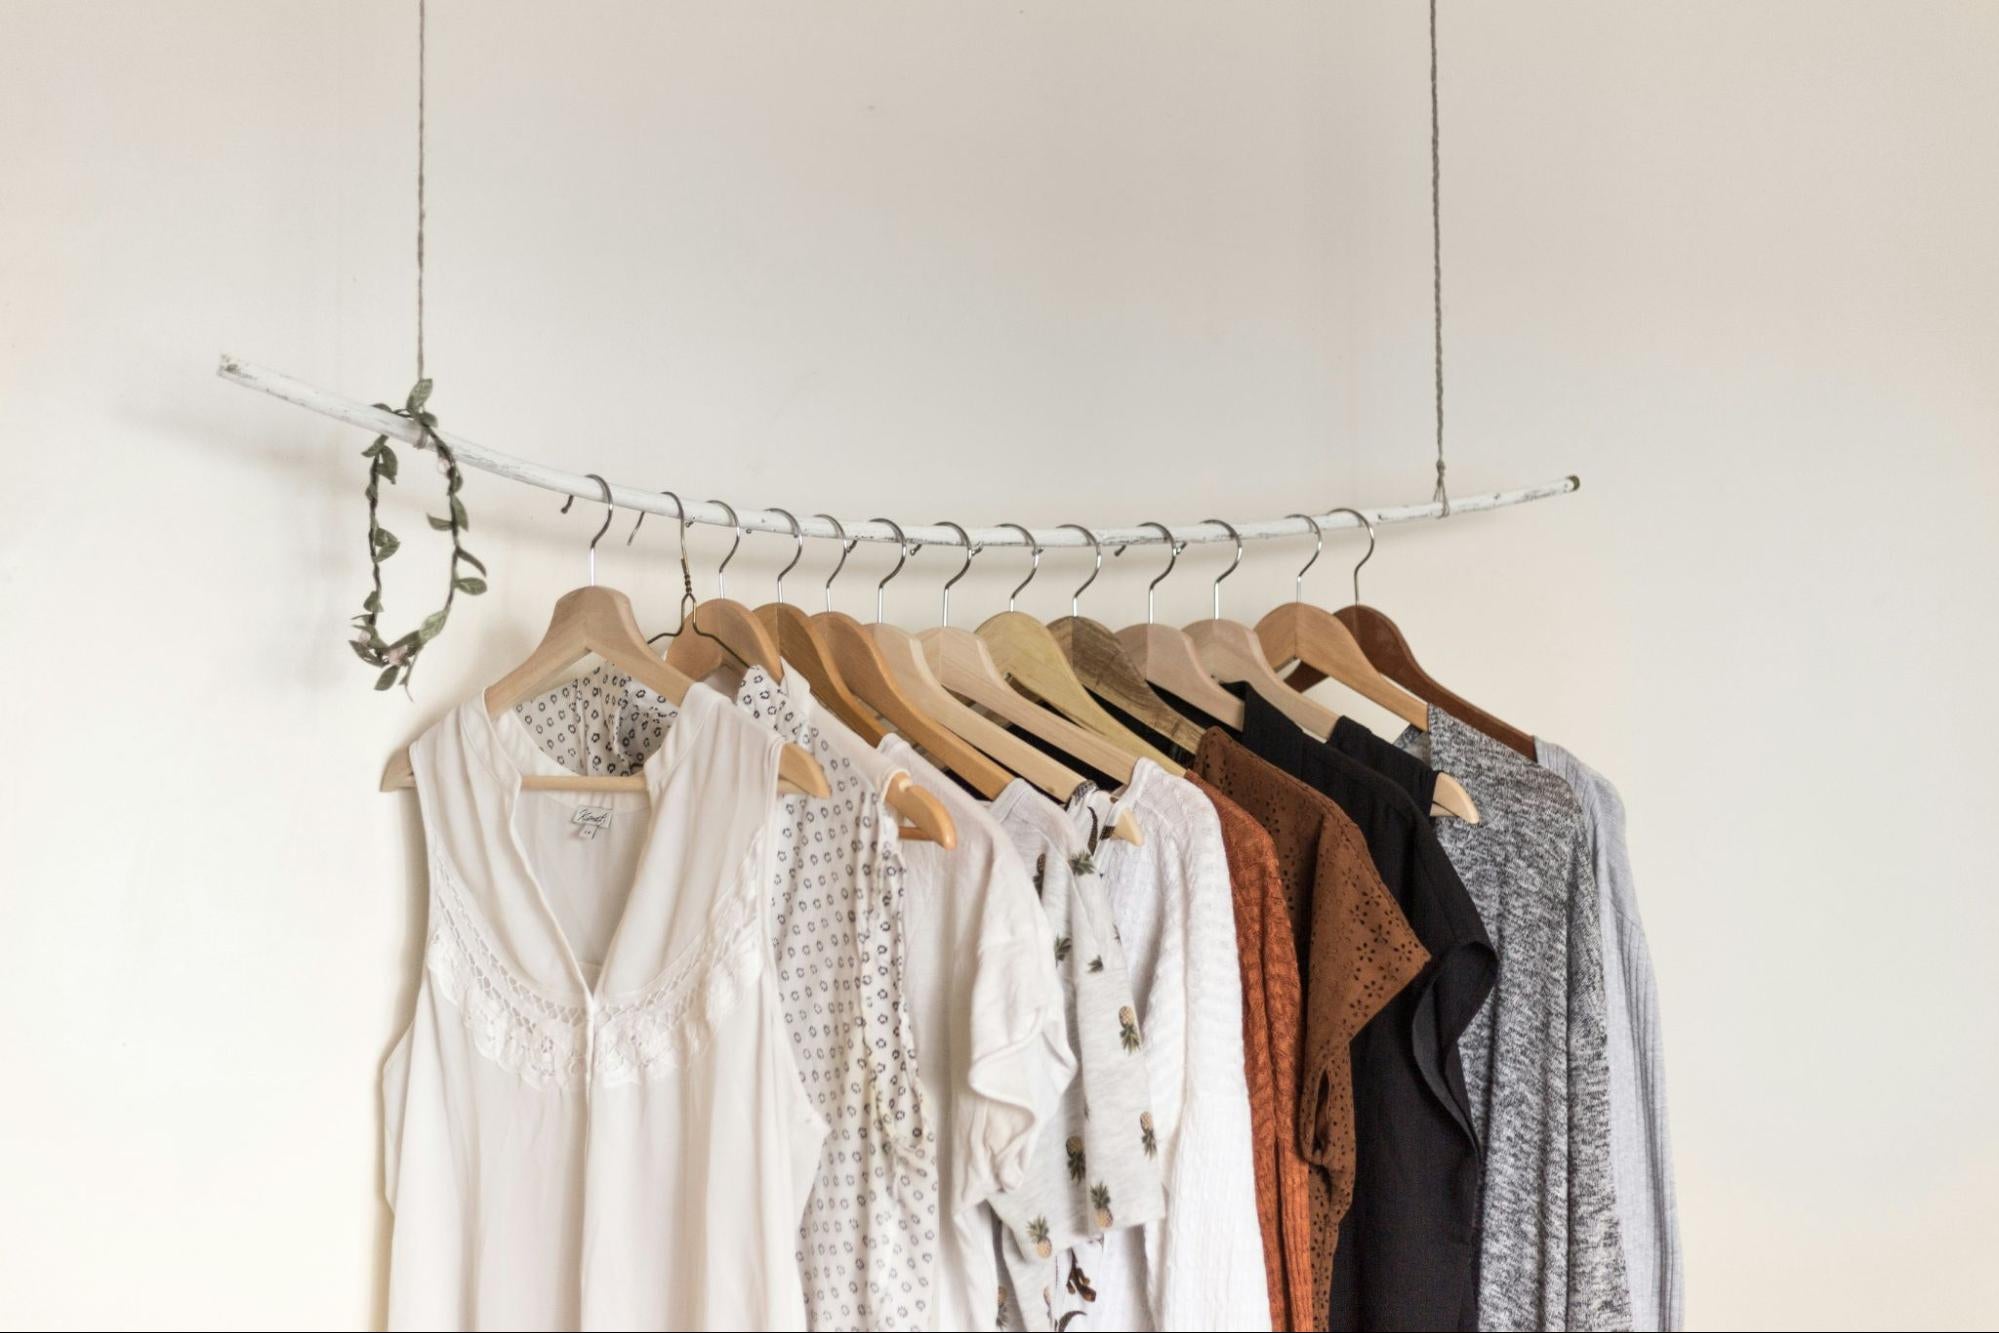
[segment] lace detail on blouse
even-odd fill
[[[532,1086],[566,1089],[581,1082],[589,1052],[585,1006],[548,996],[521,978],[500,956],[481,917],[448,867],[434,860],[431,926],[425,962],[437,994],[459,1011],[480,1054]],[[716,1023],[732,1011],[757,975],[761,957],[754,895],[732,890],[719,900],[701,945],[676,961],[657,981],[636,994],[599,1005],[594,1055],[597,1087],[628,1086],[665,1077],[706,1046]]]

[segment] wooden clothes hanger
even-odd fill
[[[1391,682],[1370,663],[1347,627],[1329,611],[1302,601],[1302,579],[1323,552],[1323,533],[1317,521],[1308,514],[1292,514],[1310,524],[1316,538],[1315,553],[1294,577],[1294,601],[1269,611],[1256,626],[1256,636],[1267,661],[1275,670],[1296,662],[1345,685],[1419,730],[1429,730],[1428,709],[1424,702]],[[1433,795],[1433,813],[1441,812],[1475,824],[1480,821],[1476,804],[1455,777],[1439,771]],[[1375,536],[1372,522],[1357,509],[1342,507],[1329,511],[1351,513],[1369,532],[1370,550],[1354,568],[1353,577],[1357,600],[1359,570],[1373,554]],[[1285,682],[1295,690],[1295,675]]]
[[[1169,550],[1169,564],[1147,587],[1147,621],[1121,629],[1115,637],[1150,684],[1169,693],[1211,717],[1226,727],[1240,732],[1246,714],[1242,701],[1222,689],[1203,667],[1194,646],[1185,633],[1176,628],[1154,623],[1156,587],[1171,574],[1186,544],[1173,538],[1169,528],[1153,520],[1139,525],[1159,529]]]
[[[1349,628],[1371,662],[1387,676],[1420,697],[1531,760],[1537,758],[1534,737],[1463,698],[1432,678],[1417,660],[1406,639],[1393,620],[1376,608],[1357,604],[1335,613],[1340,621]],[[1310,679],[1299,686],[1309,688]]]
[[[909,699],[933,721],[1062,803],[1088,780],[964,703],[938,679],[922,644],[907,631],[881,621],[882,593],[917,548],[905,539],[900,544],[898,562],[877,586],[876,622],[864,628],[879,656]],[[1135,820],[1128,811],[1121,814],[1112,829],[1112,836],[1135,844],[1143,840]],[[1014,694],[1011,699],[1023,709],[1035,706]],[[900,526],[890,519],[875,519],[887,524],[901,536]],[[981,792],[989,800],[999,794]]]
[[[995,797],[1014,779],[1012,774],[929,716],[904,690],[880,652],[867,628],[845,613],[834,611],[830,605],[830,589],[858,540],[846,538],[839,520],[821,513],[841,535],[841,557],[825,583],[826,609],[811,618],[827,640],[833,663],[855,696],[940,766],[953,773],[987,799]]]
[[[877,746],[887,733],[870,710],[855,697],[841,677],[824,631],[801,608],[784,602],[784,578],[802,559],[805,544],[796,517],[786,510],[774,507],[772,511],[783,515],[792,528],[795,545],[794,557],[776,576],[774,600],[757,608],[755,614],[777,642],[780,658],[804,675],[815,696],[869,746]]]
[[[763,665],[776,680],[783,681],[783,653],[761,612],[752,613],[735,601],[722,601],[723,614],[710,618],[707,631],[702,628],[701,611],[717,602],[694,604],[691,623],[683,613],[683,630],[676,632],[666,660],[690,674],[704,677],[726,664],[725,648],[746,666]],[[899,820],[899,835],[908,841],[933,841],[946,850],[956,848],[955,822],[939,800],[903,774],[894,775],[883,793],[886,804]],[[779,610],[793,612],[794,636],[809,686],[819,687],[815,669],[824,667],[832,680],[830,661],[819,651],[823,637],[803,614],[782,605],[782,571],[778,579]],[[725,571],[741,542],[742,530],[733,507],[724,501],[713,501],[726,509],[735,528],[737,538],[717,569],[718,590],[726,591]],[[686,555],[686,520],[679,496],[663,491],[674,499],[681,524],[681,559],[685,598],[692,598],[692,581]],[[886,733],[857,707],[856,718],[867,730],[858,733],[872,747]],[[787,512],[799,549],[785,572],[802,556],[803,544],[795,518]],[[842,683],[836,697],[851,699]],[[827,705],[838,717],[841,711],[827,699]],[[684,632],[689,624],[697,631],[693,637]]]
[[[1000,524],[1020,532],[1029,544],[1032,556],[1031,572],[1009,593],[1009,609],[984,621],[976,634],[1002,683],[1040,702],[1092,738],[1102,740],[1128,759],[1116,769],[1093,763],[1099,771],[1117,776],[1120,782],[1130,781],[1130,759],[1147,758],[1175,776],[1184,776],[1184,767],[1110,716],[1088,691],[1046,625],[1014,609],[1018,595],[1035,578],[1043,550],[1021,524]],[[1071,753],[1083,759],[1084,751],[1072,749]]]
[[[1072,614],[1049,623],[1047,630],[1080,681],[1093,696],[1118,709],[1178,747],[1190,753],[1199,747],[1203,730],[1175,710],[1152,690],[1143,673],[1113,633],[1099,622],[1079,615],[1080,594],[1095,581],[1102,567],[1102,550],[1094,533],[1078,524],[1063,524],[1083,532],[1091,542],[1096,562],[1090,577],[1072,593]]]
[[[589,548],[590,583],[559,598],[543,638],[528,658],[483,692],[483,706],[495,717],[548,684],[593,653],[672,704],[680,705],[695,682],[656,657],[640,631],[626,595],[595,584],[594,552],[611,520],[610,488],[603,478],[590,474],[604,489],[607,513]],[[831,794],[827,777],[815,758],[800,746],[786,742],[779,757],[779,791],[825,798]],[[566,774],[527,774],[522,781],[524,790],[646,791],[644,775],[615,777]],[[406,747],[389,760],[380,787],[386,792],[415,785]]]
[[[1219,618],[1219,585],[1240,566],[1244,546],[1238,531],[1223,519],[1204,520],[1222,526],[1235,541],[1235,559],[1215,580],[1212,618],[1186,626],[1185,633],[1194,646],[1202,667],[1218,682],[1244,684],[1317,739],[1327,739],[1340,717],[1335,711],[1291,689],[1275,673],[1253,631],[1238,622]]]
[[[980,636],[948,625],[949,588],[969,571],[976,552],[961,526],[947,521],[941,525],[957,529],[964,543],[965,563],[944,586],[942,597],[942,624],[914,636],[934,677],[948,692],[1025,731],[1081,763],[1122,783],[1129,782],[1136,764],[1133,757],[1106,740],[1016,691],[1008,684]]]
[[[1354,603],[1333,615],[1347,629],[1371,666],[1421,699],[1444,710],[1531,760],[1537,757],[1533,736],[1471,703],[1434,680],[1417,661],[1405,637],[1387,614],[1359,602],[1358,573],[1374,552],[1375,535],[1372,523],[1361,516],[1369,531],[1370,547],[1354,570]],[[1308,690],[1327,675],[1312,663],[1301,660],[1300,666],[1287,679],[1298,691]]]

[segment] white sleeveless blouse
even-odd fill
[[[431,870],[429,930],[413,1022],[384,1068],[386,1192],[394,1213],[388,1317],[391,1328],[803,1328],[804,1313],[794,1247],[826,1127],[804,1094],[781,1021],[769,957],[767,913],[780,739],[698,684],[644,770],[646,793],[523,791],[522,774],[559,772],[510,711],[493,720],[476,697],[450,713],[411,747]]]

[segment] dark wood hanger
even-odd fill
[[[1443,686],[1425,671],[1398,626],[1383,611],[1356,603],[1334,614],[1353,634],[1370,662],[1383,674],[1412,693],[1526,757],[1536,758],[1533,735],[1508,723]],[[1304,691],[1326,677],[1302,663],[1286,680],[1293,688]]]

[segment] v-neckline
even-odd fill
[[[538,872],[521,839],[517,821],[527,766],[544,773],[576,775],[535,744],[510,708],[497,717],[490,715],[477,695],[464,705],[487,735],[502,784],[501,834],[547,929],[552,936],[587,1007],[595,1009],[605,1000],[605,983],[612,973],[625,925],[646,882],[649,863],[656,844],[662,792],[669,777],[691,746],[721,696],[697,681],[678,706],[659,748],[647,757],[641,769],[648,805],[643,836],[621,904],[593,983],[585,971],[572,939],[554,910]]]

